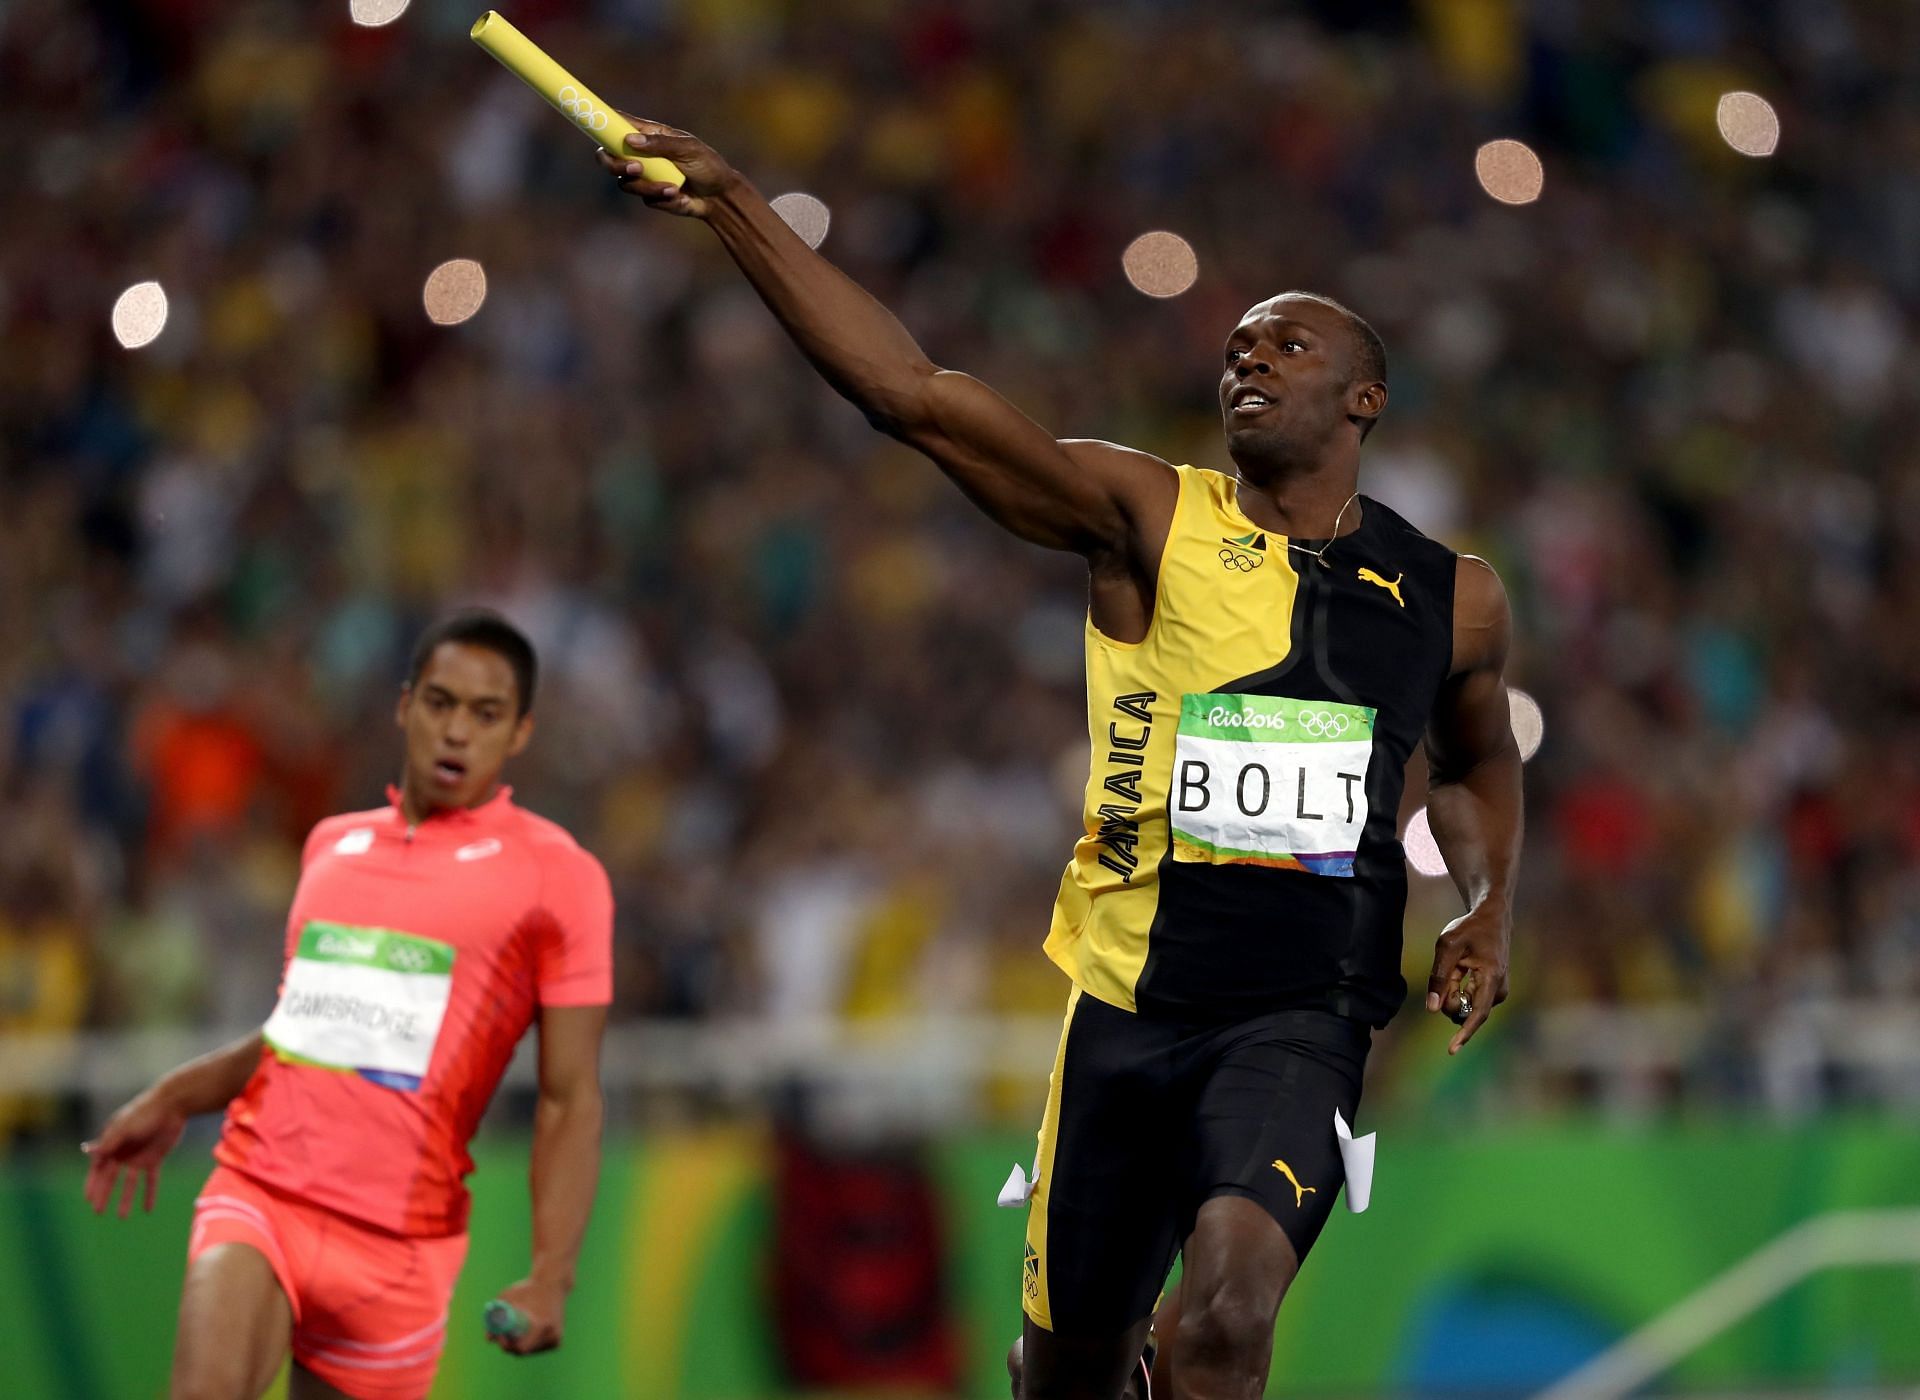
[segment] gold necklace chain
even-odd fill
[[[1324,555],[1339,537],[1339,528],[1347,508],[1351,506],[1358,497],[1357,489],[1343,504],[1338,511],[1327,542],[1317,550],[1295,543],[1291,539],[1287,539],[1287,547],[1309,555],[1325,567]]]

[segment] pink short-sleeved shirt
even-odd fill
[[[611,1000],[612,897],[605,871],[561,827],[513,805],[508,788],[476,808],[437,813],[410,830],[394,792],[388,808],[327,818],[309,835],[287,929],[286,965],[280,1000],[265,1030],[270,1045],[242,1095],[230,1105],[215,1158],[266,1185],[384,1229],[407,1235],[446,1235],[464,1231],[468,1212],[469,1141],[537,1008],[603,1005]]]

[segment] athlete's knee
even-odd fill
[[[1230,1382],[1223,1389],[1216,1385],[1216,1393],[1257,1395],[1263,1385],[1271,1357],[1277,1302],[1256,1289],[1227,1282],[1201,1296],[1188,1295],[1180,1318],[1177,1349],[1180,1368],[1184,1375],[1208,1374],[1218,1382]]]

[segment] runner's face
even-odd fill
[[[519,715],[516,679],[507,659],[490,649],[449,641],[436,648],[416,683],[402,692],[397,720],[406,737],[406,788],[421,808],[470,807],[486,800],[494,790],[506,761],[522,751],[532,736],[532,715]]]
[[[1237,461],[1246,458],[1286,461],[1315,453],[1345,418],[1351,352],[1350,335],[1341,315],[1322,303],[1298,297],[1278,297],[1253,307],[1227,339],[1219,391],[1221,412],[1229,449]]]

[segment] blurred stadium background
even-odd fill
[[[706,237],[621,201],[580,139],[465,39],[479,0],[7,0],[0,4],[0,128],[11,156],[0,228],[0,1346],[11,1396],[159,1395],[192,1197],[214,1124],[182,1146],[154,1217],[120,1225],[84,1214],[76,1141],[155,1071],[264,1017],[301,837],[319,815],[376,802],[396,763],[390,709],[411,633],[455,602],[495,604],[533,632],[548,673],[519,797],[572,828],[610,867],[620,905],[610,1158],[563,1352],[517,1364],[481,1346],[477,1304],[524,1261],[525,1078],[496,1105],[481,1155],[474,1240],[441,1396],[1005,1393],[999,1358],[1016,1328],[1020,1219],[991,1205],[1010,1162],[1028,1160],[1065,986],[1038,949],[1084,776],[1079,564],[1001,539],[927,466],[879,438],[811,376]],[[1334,1221],[1282,1316],[1274,1394],[1532,1394],[1665,1315],[1667,1346],[1627,1344],[1673,1390],[1868,1394],[1919,1383],[1920,980],[1920,7],[1900,0],[1488,0],[1197,6],[1167,0],[518,0],[505,13],[607,96],[705,135],[769,192],[807,191],[832,214],[824,250],[901,312],[935,357],[1007,389],[1049,427],[1223,466],[1211,389],[1221,337],[1250,302],[1290,285],[1341,295],[1380,326],[1392,354],[1393,407],[1369,446],[1362,488],[1504,574],[1522,637],[1512,676],[1542,707],[1510,1005],[1467,1055],[1411,1014],[1379,1039],[1361,1120],[1382,1135],[1374,1209]],[[1151,229],[1189,240],[1199,278],[1182,296],[1141,296],[1120,254]],[[1493,139],[1524,140],[1545,170],[1537,202],[1490,199],[1474,155]],[[1456,898],[1445,879],[1416,880],[1406,964],[1416,983]],[[462,306],[422,308],[428,272],[455,257],[481,265]],[[1765,130],[1722,129],[1737,90],[1779,113],[1778,153]]]

